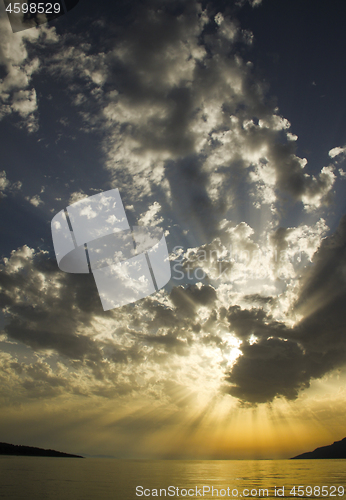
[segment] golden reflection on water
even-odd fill
[[[9,500],[92,500],[122,500],[152,498],[203,498],[207,500],[218,498],[245,498],[246,493],[251,499],[251,490],[264,490],[260,498],[334,498],[346,498],[339,495],[338,486],[343,486],[346,490],[346,460],[214,460],[195,460],[146,460],[85,459],[24,457],[9,457],[1,456],[0,461],[0,497]],[[297,486],[302,486],[302,495],[298,495]],[[289,493],[296,485],[296,496]],[[284,486],[284,496],[278,495],[282,490]],[[328,487],[319,491],[318,486]],[[136,487],[140,487],[137,491],[142,496],[136,495]],[[331,488],[336,485],[336,490]]]

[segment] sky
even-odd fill
[[[345,437],[346,357],[345,316],[346,282],[346,98],[344,2],[307,0],[241,0],[237,1],[121,0],[111,3],[82,0],[67,14],[43,25],[13,33],[3,4],[0,0],[0,220],[1,228],[0,441],[59,450],[83,455],[123,458],[187,458],[192,459],[287,458]],[[104,312],[92,274],[66,274],[58,268],[51,237],[51,220],[60,211],[84,198],[112,189],[119,189],[130,226],[158,227],[165,234],[171,266],[171,280],[160,291],[133,303]]]

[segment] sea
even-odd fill
[[[94,458],[77,459],[73,458],[26,457],[0,456],[0,497],[9,500],[130,500],[150,498],[180,498],[203,498],[207,500],[225,498],[239,499],[250,498],[345,498],[346,482],[346,460],[125,460]]]

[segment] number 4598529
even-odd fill
[[[344,486],[314,486],[315,487],[309,486],[297,486],[299,487],[294,486],[290,491],[290,495],[295,496],[326,496],[324,497],[331,496],[329,497],[338,496],[344,496]]]
[[[23,3],[15,2],[12,9],[12,3],[9,3],[7,7],[6,6],[6,11],[10,13],[24,13],[24,14],[28,13],[35,14],[35,13],[42,14],[54,13],[56,14],[60,12],[60,4],[58,3],[53,4],[51,3],[41,2],[37,4],[33,3],[29,5],[27,3]]]

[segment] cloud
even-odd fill
[[[170,398],[172,379],[185,392],[218,397],[222,389],[246,404],[269,402],[278,397],[293,399],[314,379],[342,365],[344,346],[341,333],[344,265],[342,223],[336,235],[324,239],[329,227],[316,211],[330,204],[336,177],[333,166],[327,165],[314,175],[308,172],[305,159],[298,156],[290,124],[268,100],[265,91],[242,52],[252,43],[252,33],[244,32],[226,11],[207,13],[198,2],[158,2],[145,0],[124,25],[119,22],[114,32],[101,22],[92,25],[102,49],[97,53],[88,33],[77,31],[57,37],[53,28],[42,28],[18,35],[13,45],[1,44],[1,57],[7,73],[0,85],[4,113],[16,113],[31,132],[35,130],[35,113],[41,104],[31,78],[38,70],[64,88],[83,123],[80,131],[100,137],[108,186],[119,188],[126,207],[145,225],[158,225],[166,230],[180,253],[179,265],[168,288],[132,305],[104,313],[92,277],[61,273],[45,252],[24,246],[12,252],[1,268],[1,302],[5,312],[6,341],[23,344],[40,358],[36,364],[16,360],[8,369],[22,376],[28,394],[56,397],[64,391],[107,398],[138,392],[154,398]],[[291,208],[292,203],[310,213],[309,225],[304,222],[294,227],[281,227],[279,221],[283,206]],[[68,203],[73,203],[87,196],[75,176],[76,184]],[[273,217],[261,225],[249,222],[259,218],[259,209],[263,218]],[[27,199],[37,207],[42,202],[38,194]],[[0,179],[4,191],[11,188],[4,174]],[[61,364],[61,369],[53,371],[50,357]],[[75,123],[70,117],[63,122],[66,130]],[[333,148],[332,158],[342,153],[343,148]],[[5,37],[11,35],[2,19]],[[56,192],[53,196],[65,200],[65,194]]]
[[[262,2],[262,0],[247,0],[250,4],[252,7],[256,7],[260,5]],[[240,5],[241,3],[244,0],[240,0]]]
[[[68,205],[70,205],[79,201],[89,196],[82,191],[76,191],[72,193],[71,194],[68,203]]]
[[[346,146],[344,147],[336,147],[330,150],[329,153],[328,153],[331,158],[335,158],[336,156],[343,155],[346,153]]]
[[[53,398],[58,396],[69,388],[71,383],[68,379],[68,372],[58,365],[55,370],[46,362],[39,360],[32,363],[26,363],[20,362],[7,353],[1,353],[0,358],[0,373],[1,385],[0,398],[8,398],[11,393],[11,404],[16,404],[23,401],[23,391],[27,396],[28,400],[46,399]]]
[[[275,321],[273,317],[261,309],[241,310],[239,306],[231,307],[228,312],[228,317],[231,327],[244,342],[240,348],[243,354],[238,358],[227,379],[231,384],[230,393],[243,401],[254,404],[272,400],[277,396],[283,396],[289,399],[296,399],[299,391],[303,388],[309,387],[311,380],[323,377],[327,373],[343,366],[346,358],[346,343],[344,333],[344,318],[343,309],[346,296],[346,220],[344,216],[336,232],[323,240],[320,247],[313,257],[313,265],[305,269],[302,275],[299,293],[294,309],[301,319],[291,328],[283,322]],[[256,339],[250,342],[252,336]]]
[[[170,298],[176,308],[179,316],[181,314],[186,315],[186,317],[193,317],[194,314],[197,307],[203,305],[208,305],[216,300],[216,293],[213,287],[208,286],[196,287],[198,286],[193,286],[186,289],[179,287],[174,287],[170,295]]]
[[[203,283],[173,287],[169,293],[161,291],[134,304],[103,313],[92,275],[73,275],[61,273],[45,252],[36,252],[26,246],[13,252],[0,269],[1,304],[5,312],[4,332],[8,341],[23,343],[39,355],[43,364],[29,370],[27,362],[19,368],[25,376],[25,389],[35,397],[55,397],[66,392],[97,394],[103,397],[124,393],[153,391],[158,394],[163,390],[160,384],[175,376],[184,387],[197,389],[196,380],[207,384],[203,390],[210,394],[228,393],[245,404],[254,405],[272,401],[276,398],[296,399],[300,391],[309,386],[312,381],[344,365],[346,349],[343,333],[343,311],[346,288],[344,276],[346,239],[346,224],[343,218],[336,233],[323,239],[325,228],[324,221],[319,221],[310,233],[307,226],[274,231],[271,240],[274,248],[290,251],[291,245],[302,246],[302,253],[313,262],[311,266],[296,267],[301,276],[298,285],[294,280],[280,296],[246,294],[226,279],[217,287]],[[248,225],[229,227],[229,232],[243,248],[256,248]],[[44,368],[52,355],[61,365],[61,371]],[[280,317],[278,305],[288,299],[286,313]],[[66,373],[66,369],[75,374],[72,379]],[[52,391],[47,390],[52,379]]]
[[[5,315],[3,332],[10,346],[20,343],[26,345],[42,362],[50,365],[49,374],[39,368],[34,383],[27,362],[22,361],[21,369],[26,381],[25,387],[30,397],[42,388],[42,397],[54,397],[64,392],[78,392],[82,394],[99,394],[105,397],[135,391],[148,391],[154,380],[171,380],[177,358],[195,356],[195,337],[201,329],[195,326],[200,320],[198,308],[202,305],[204,313],[208,315],[216,299],[216,292],[212,287],[196,285],[186,289],[174,289],[170,298],[158,292],[154,298],[146,298],[134,305],[122,307],[108,313],[103,312],[92,275],[72,275],[60,272],[55,262],[51,261],[46,253],[25,246],[12,252],[10,258],[5,258],[0,270],[0,302]],[[189,361],[182,368],[181,383],[187,385],[192,382],[191,373],[202,372],[202,367],[211,354],[204,352],[196,366]],[[53,373],[59,378],[51,393],[45,392]],[[221,373],[216,362],[212,360],[209,372],[216,368]],[[52,367],[57,361],[62,368],[56,372]],[[185,302],[189,305],[185,308],[175,306]],[[154,391],[161,391],[160,384]],[[195,312],[189,317],[190,309]]]
[[[299,297],[296,306],[297,311],[304,311],[304,314],[310,310],[314,311],[325,305],[332,302],[338,297],[342,296],[345,291],[345,267],[346,223],[346,219],[344,215],[340,222],[337,230],[334,234],[323,240],[318,252],[314,255],[312,268],[306,270]]]
[[[291,228],[279,227],[272,230],[266,230],[258,237],[255,232],[254,228],[243,222],[236,225],[225,219],[220,222],[218,234],[210,243],[185,250],[179,246],[174,247],[171,255],[172,263],[172,278],[177,282],[192,276],[199,281],[207,280],[217,287],[224,283],[230,285],[233,290],[247,288],[251,282],[261,287],[270,286],[268,293],[282,293],[282,287],[289,287],[291,294],[297,278],[313,257],[328,229],[324,219],[320,219],[314,224],[309,225],[303,224]]]
[[[39,195],[34,195],[34,196],[30,198],[31,197],[26,197],[26,200],[33,205],[33,206],[38,207],[39,205],[44,203],[41,199]]]
[[[93,289],[88,275],[85,280],[80,281],[81,276],[72,276],[78,280],[73,282],[71,293],[78,308],[71,301],[70,293],[66,294],[70,275],[57,273],[56,263],[46,260],[44,252],[36,252],[25,245],[20,249],[13,251],[9,259],[5,259],[1,271],[1,286],[2,290],[1,305],[6,308],[9,321],[5,327],[5,332],[13,339],[20,341],[36,350],[47,349],[53,349],[65,356],[75,359],[80,359],[87,354],[93,356],[100,357],[99,351],[87,336],[78,334],[78,325],[83,321],[86,326],[92,312],[86,313],[91,304],[89,296],[93,296]],[[96,300],[95,307],[100,306]]]
[[[162,207],[161,206],[158,202],[154,202],[145,213],[141,215],[138,221],[139,226],[140,225],[149,226],[155,226],[163,222],[163,218],[158,216]]]
[[[6,172],[4,171],[3,170],[0,174],[0,188],[1,194],[9,187],[10,183],[7,179],[6,176]]]
[[[290,124],[266,98],[264,87],[258,82],[248,61],[241,57],[238,47],[251,44],[251,34],[244,32],[226,12],[207,13],[198,2],[179,3],[179,15],[172,14],[177,2],[168,2],[158,8],[154,0],[146,0],[136,12],[126,28],[117,26],[117,35],[105,31],[102,21],[93,27],[103,41],[97,54],[84,32],[61,37],[55,51],[50,51],[47,72],[63,82],[69,82],[69,98],[84,121],[83,130],[90,134],[102,130],[102,142],[105,159],[104,164],[113,185],[121,191],[125,204],[134,206],[134,212],[144,214],[156,203],[161,205],[156,217],[170,223],[173,218],[193,233],[199,244],[213,239],[226,213],[229,218],[238,214],[239,193],[251,209],[269,208],[276,217],[284,200],[299,202],[309,212],[329,204],[336,177],[331,166],[327,166],[314,176],[306,171],[306,160],[297,156]]]
[[[13,93],[12,106],[12,110],[18,113],[22,118],[26,120],[26,125],[28,132],[33,132],[38,130],[37,120],[34,116],[34,112],[38,109],[37,103],[36,94],[35,88],[30,91],[26,90],[21,90]]]
[[[6,172],[3,170],[0,174],[0,197],[4,197],[8,194],[5,193],[12,193],[17,191],[21,189],[23,184],[19,181],[12,183],[7,179]]]
[[[229,391],[232,395],[238,397],[241,401],[251,403],[262,403],[271,401],[278,395],[286,397],[288,399],[296,399],[300,389],[308,385],[308,376],[305,371],[304,355],[302,350],[296,342],[275,338],[268,338],[252,344],[253,345],[246,344],[242,349],[242,355],[233,368],[231,374],[226,380],[231,381],[233,388]]]
[[[38,125],[36,112],[38,108],[35,88],[30,88],[32,76],[40,70],[41,66],[39,58],[31,55],[28,47],[28,43],[37,43],[40,41],[48,44],[55,43],[57,39],[55,28],[42,27],[23,31],[13,34],[3,3],[0,4],[0,63],[5,73],[0,82],[0,119],[12,113],[16,113],[20,116],[21,120],[20,124],[26,127],[29,133],[37,131]]]

